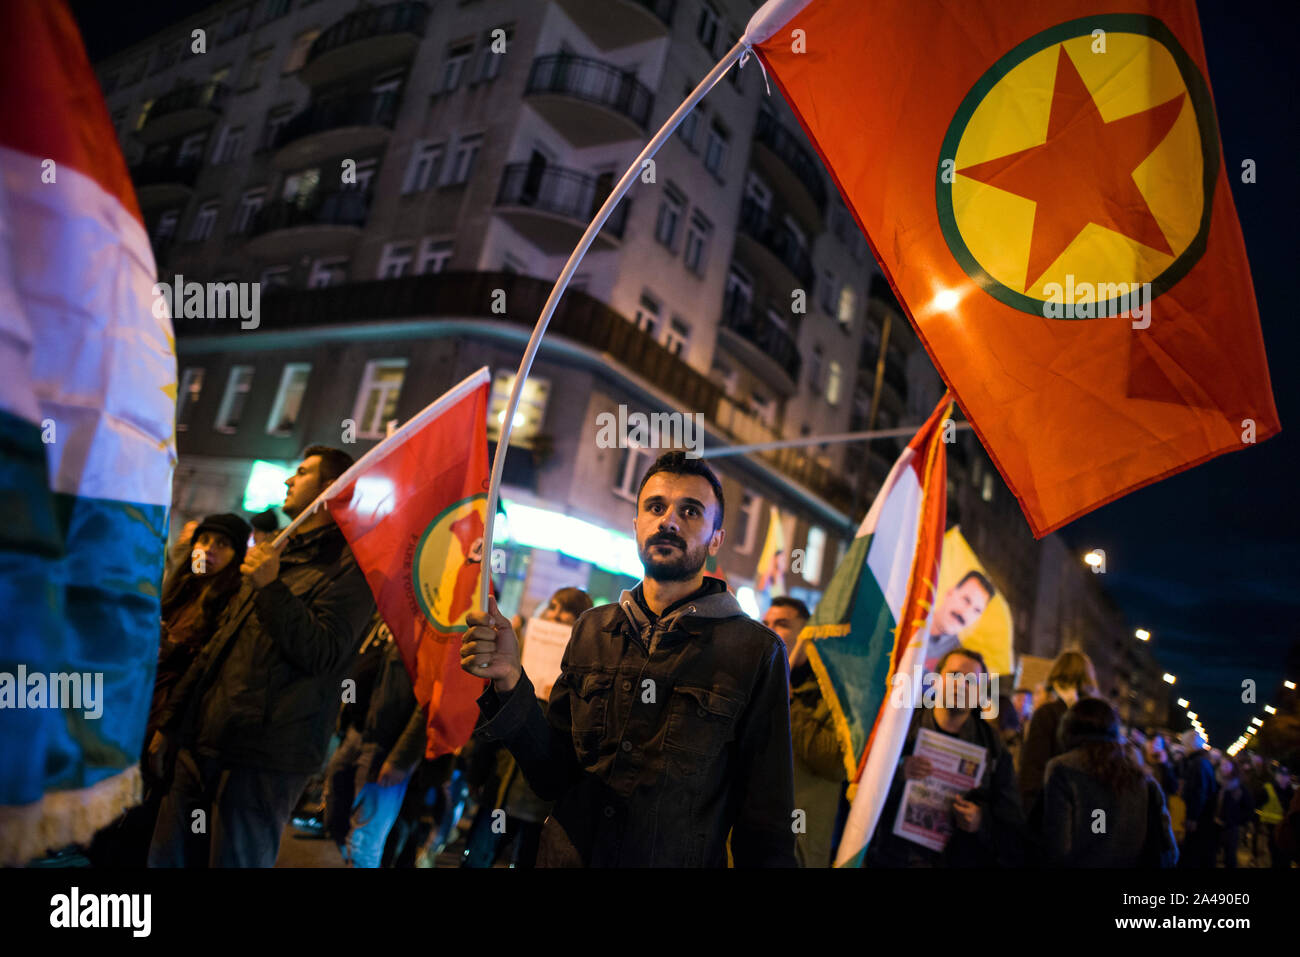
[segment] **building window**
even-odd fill
[[[714,52],[720,25],[720,18],[715,8],[709,2],[703,2],[701,6],[701,10],[697,25],[697,37],[701,43],[710,53]]]
[[[994,489],[992,472],[984,473],[982,484],[982,489],[981,498],[986,502],[992,502]]]
[[[177,154],[177,165],[182,166],[190,165],[200,161],[206,144],[207,133],[199,132],[186,137],[182,142]]]
[[[213,163],[217,164],[230,162],[237,158],[242,147],[244,132],[244,127],[226,127],[223,131],[213,157]]]
[[[308,289],[315,289],[342,284],[346,279],[346,274],[348,259],[341,257],[317,259],[313,262],[307,285]]]
[[[756,418],[769,428],[774,427],[775,419],[776,403],[774,398],[766,397],[756,393],[752,393],[749,402]]]
[[[440,273],[445,270],[453,252],[453,242],[449,240],[426,237],[422,240],[420,247],[417,268],[417,273],[422,274]]]
[[[461,137],[457,144],[452,163],[448,180],[448,185],[456,185],[466,183],[471,177],[473,169],[482,141],[481,133],[467,136]]]
[[[540,432],[549,396],[551,383],[548,379],[529,376],[525,381],[513,419],[510,434],[510,446],[531,448]],[[498,371],[494,376],[489,402],[487,421],[487,437],[490,442],[499,442],[505,419],[505,413],[517,374],[507,371]]]
[[[840,400],[842,384],[842,373],[840,364],[835,360],[830,360],[827,367],[826,400],[832,406],[837,406]]]
[[[662,245],[675,252],[675,248],[678,228],[685,209],[685,197],[672,184],[666,184],[663,198],[658,213],[655,230],[655,237]]]
[[[831,270],[822,270],[819,302],[824,312],[831,315],[835,315],[837,310],[837,278]]]
[[[188,241],[194,242],[206,240],[212,235],[219,211],[219,203],[214,201],[202,205],[199,209],[191,228]]]
[[[807,381],[814,393],[820,391],[824,359],[824,350],[820,344],[815,344],[812,351],[812,355],[806,369]]]
[[[411,155],[402,190],[403,194],[427,189],[438,182],[445,151],[445,143],[422,141],[417,144]]]
[[[263,206],[267,192],[265,188],[256,188],[245,192],[241,197],[232,234],[245,234],[251,228],[254,218]]]
[[[261,149],[266,150],[275,149],[282,129],[292,115],[292,107],[277,107],[268,112]]]
[[[643,291],[636,311],[635,322],[638,328],[654,337],[658,324],[661,311],[661,303],[647,291]]]
[[[362,383],[356,402],[353,417],[358,427],[360,437],[374,439],[383,438],[386,433],[386,424],[394,418],[408,360],[401,358],[370,360],[366,365]]]
[[[742,498],[739,510],[740,534],[738,543],[734,549],[737,554],[748,555],[752,552],[756,542],[762,502],[761,497],[745,492]]]
[[[711,222],[696,208],[692,213],[686,239],[684,260],[687,267],[697,274],[703,274],[708,243],[713,228]]]
[[[705,166],[718,180],[723,178],[723,169],[727,160],[729,135],[718,123],[714,121],[710,126],[704,161]]]
[[[174,238],[180,215],[180,210],[174,209],[165,212],[160,216],[155,227],[154,240],[158,242]]]
[[[479,63],[475,78],[475,83],[489,82],[495,79],[499,74],[507,52],[497,52],[493,50],[494,39],[492,35],[495,30],[489,30],[484,35],[481,42]],[[507,51],[513,35],[512,28],[506,27],[493,28],[505,31],[505,43]]]
[[[400,278],[408,273],[414,256],[414,243],[387,243],[383,248],[378,270],[378,278],[383,279]]]
[[[811,584],[816,585],[820,582],[826,538],[825,533],[822,529],[816,526],[811,526],[808,531],[802,573],[804,580]]]
[[[473,49],[473,44],[469,42],[462,42],[448,46],[442,81],[441,92],[445,94],[453,92],[458,88],[463,77],[465,67]]]
[[[265,268],[260,275],[260,285],[263,292],[276,288],[287,288],[289,285],[290,267],[286,265],[277,265]]]
[[[267,427],[268,434],[279,436],[287,436],[293,433],[299,417],[311,367],[310,363],[287,363],[283,371]]]
[[[851,327],[856,309],[856,295],[853,287],[846,283],[840,290],[838,306],[838,320],[846,330]]]
[[[753,291],[752,284],[748,277],[733,268],[728,274],[724,298],[724,309],[728,316],[739,317],[747,315],[751,307]]]
[[[697,143],[698,130],[702,107],[698,105],[683,118],[677,129],[677,134],[691,151],[695,152],[698,148]],[[682,99],[688,98],[693,91],[694,87],[688,84]]]
[[[738,378],[737,371],[724,362],[715,358],[713,362],[710,374],[710,378],[722,387],[726,395],[730,397],[735,394]]]
[[[282,69],[282,74],[291,74],[300,70],[305,63],[309,55],[311,46],[319,35],[320,30],[310,30],[298,35],[295,39]]]
[[[254,368],[250,365],[236,365],[231,369],[215,425],[216,431],[231,434],[237,431],[251,386]]]
[[[260,84],[263,72],[272,52],[272,48],[267,48],[254,54],[248,59],[241,76],[240,86],[242,91],[255,88]]]
[[[663,344],[672,354],[680,356],[688,344],[690,336],[690,326],[679,316],[674,316],[665,332]]]
[[[655,458],[655,452],[630,445],[622,457],[619,468],[619,480],[614,489],[614,493],[619,497],[632,502],[636,502],[640,480]]]
[[[201,393],[205,369],[197,367],[190,367],[183,370],[179,391],[176,416],[176,431],[184,431],[188,430],[195,408]]]

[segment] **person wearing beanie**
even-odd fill
[[[1065,752],[1047,762],[1043,795],[1043,848],[1047,864],[1060,867],[1172,867],[1178,856],[1163,790],[1129,754],[1114,709],[1104,700],[1084,696],[1068,709],[1062,720],[1061,736]]]

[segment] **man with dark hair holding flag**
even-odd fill
[[[736,866],[795,866],[787,652],[778,637],[747,617],[722,582],[704,575],[705,562],[722,544],[723,494],[716,476],[703,462],[675,451],[661,456],[642,477],[634,525],[646,578],[616,604],[593,608],[577,620],[544,716],[520,662],[517,636],[492,599],[485,613],[470,613],[461,651],[462,668],[492,681],[478,702],[484,719],[479,734],[506,743],[537,795],[557,803],[541,834],[538,866],[727,866],[728,848]]]

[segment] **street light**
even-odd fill
[[[1256,729],[1254,727],[1246,728],[1246,733],[1250,735],[1254,735],[1256,733]]]
[[[1084,557],[1085,563],[1092,567],[1096,568],[1101,566],[1104,560],[1100,552],[1096,550],[1088,552]]]
[[[1144,642],[1149,641],[1150,637],[1149,630],[1138,628],[1135,633],[1135,637],[1139,640]]]
[[[1195,722],[1198,718],[1198,714],[1192,711],[1188,711],[1187,714],[1188,718]]]
[[[1176,677],[1170,673],[1164,673],[1163,680],[1171,685],[1173,685],[1176,681]]]
[[[1265,705],[1264,710],[1269,714],[1276,714],[1276,708],[1270,705]]]
[[[1182,708],[1186,708],[1189,707],[1189,701],[1184,698],[1179,698],[1177,702],[1178,706]]]
[[[1296,682],[1287,679],[1284,683],[1284,687],[1290,690],[1296,690]]]
[[[1251,720],[1252,724],[1258,727],[1262,727],[1263,722],[1257,718],[1252,718]]]

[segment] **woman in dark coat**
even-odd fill
[[[1089,658],[1080,651],[1064,651],[1055,659],[1048,676],[1047,687],[1053,697],[1034,711],[1019,754],[1018,784],[1023,807],[1032,833],[1039,833],[1041,826],[1044,777],[1048,762],[1065,750],[1059,738],[1059,728],[1066,711],[1082,697],[1096,697],[1097,681],[1094,668]]]
[[[1173,867],[1177,858],[1176,846],[1163,792],[1157,782],[1132,758],[1120,733],[1118,716],[1109,704],[1097,698],[1083,698],[1067,711],[1062,722],[1062,738],[1066,751],[1047,763],[1043,802],[1043,852],[1047,864],[1059,867]]]

